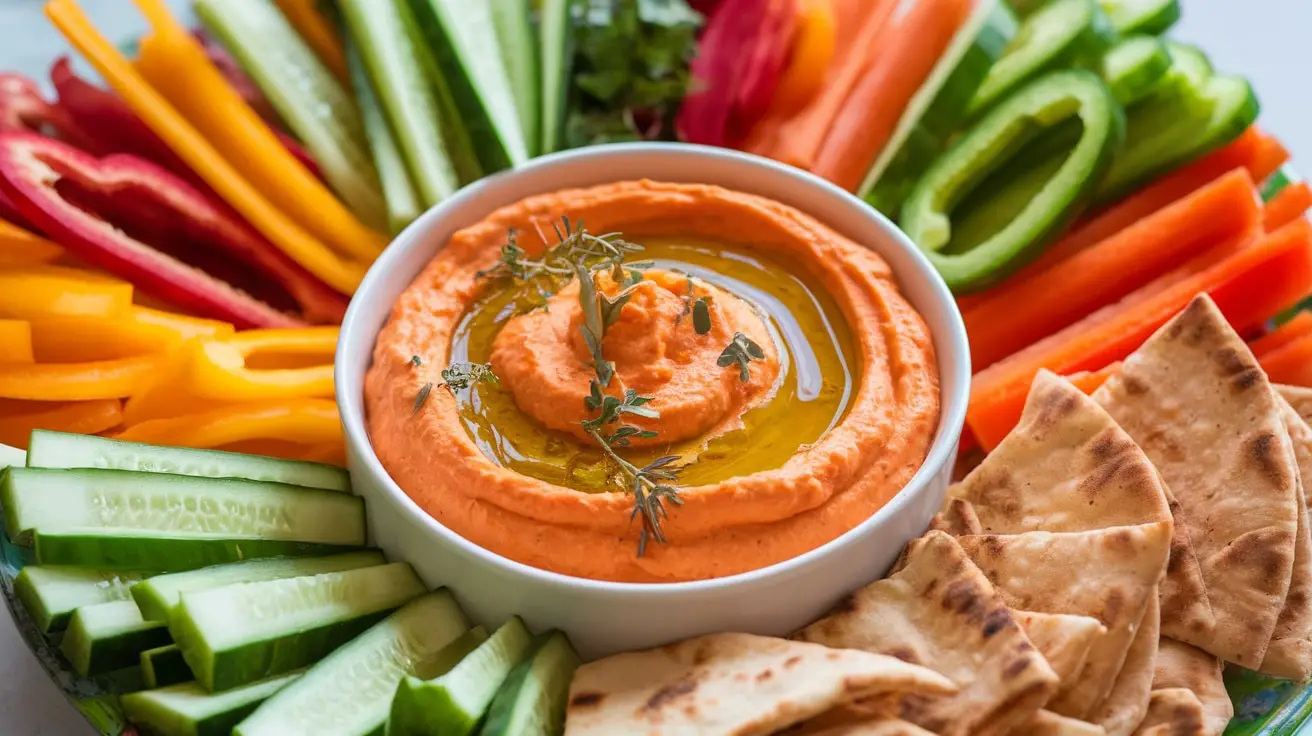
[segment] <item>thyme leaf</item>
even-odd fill
[[[477,383],[483,382],[493,385],[499,385],[499,380],[493,371],[490,364],[480,364],[460,362],[451,364],[440,372],[443,381],[441,385],[451,391],[466,389]]]
[[[718,357],[716,362],[719,367],[726,367],[737,364],[739,368],[741,382],[747,382],[750,378],[749,363],[753,360],[763,360],[765,356],[764,352],[760,346],[744,334],[736,331],[731,341]]]
[[[698,298],[694,304],[692,311],[694,329],[698,335],[705,335],[709,333],[711,329],[711,317],[707,298],[703,296]]]
[[[427,382],[419,389],[414,402],[412,414],[417,414],[427,402],[434,386],[433,382]]]

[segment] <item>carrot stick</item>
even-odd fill
[[[1299,220],[1208,265],[1209,253],[1162,279],[997,363],[975,376],[967,422],[983,447],[991,450],[1017,424],[1030,383],[1042,367],[1064,374],[1097,369],[1128,356],[1200,292],[1208,292],[1237,331],[1250,330],[1305,296],[1312,284],[1312,222]]]
[[[1064,377],[1083,392],[1090,395],[1100,387],[1113,375],[1119,372],[1121,365],[1119,360],[1101,369],[1081,371]]]
[[[27,449],[30,434],[35,429],[41,429],[82,434],[99,433],[117,426],[121,420],[121,402],[117,399],[68,402],[43,402],[0,399],[0,443]]]
[[[1254,355],[1260,358],[1312,333],[1312,313],[1301,311],[1287,322],[1263,336],[1250,342],[1249,346]]]
[[[1242,233],[1258,230],[1262,213],[1251,177],[1242,169],[1237,169],[1146,218],[1040,272],[1007,283],[987,293],[983,300],[969,307],[963,314],[976,370],[981,369],[1119,299],[1181,264],[1187,259]]]
[[[1273,232],[1294,219],[1305,216],[1309,209],[1312,209],[1312,191],[1307,182],[1290,183],[1275,197],[1265,204],[1264,225],[1267,232]]]
[[[828,130],[812,168],[813,172],[852,192],[856,191],[890,138],[907,104],[930,74],[971,10],[969,0],[918,0],[899,17],[887,24],[875,40],[876,54]]]
[[[1258,356],[1259,362],[1271,381],[1275,383],[1308,387],[1312,387],[1312,333],[1307,333],[1282,346],[1263,355]]]

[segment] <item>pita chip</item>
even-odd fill
[[[1295,495],[1298,509],[1293,568],[1289,589],[1263,660],[1257,671],[1276,677],[1300,681],[1304,681],[1312,677],[1312,538],[1309,534],[1304,482],[1312,480],[1312,429],[1284,398],[1280,398],[1281,409],[1294,450],[1299,470],[1299,491]]]
[[[903,720],[888,718],[825,726],[812,727],[806,724],[779,733],[789,736],[934,736],[932,732]]]
[[[1146,716],[1134,736],[1205,736],[1213,732],[1208,731],[1205,722],[1202,704],[1194,693],[1181,687],[1153,691]]]
[[[948,498],[942,511],[935,515],[931,521],[930,529],[944,532],[953,536],[961,536],[984,533],[982,527],[971,503],[963,499]]]
[[[1233,705],[1224,684],[1221,662],[1216,657],[1194,647],[1171,639],[1161,639],[1156,660],[1153,687],[1156,691],[1177,688],[1183,688],[1193,693],[1201,703],[1205,733],[1219,736],[1226,728],[1234,714]]]
[[[1065,379],[1045,370],[1035,376],[1019,425],[964,480],[948,489],[949,503],[940,515],[948,528],[971,528],[958,520],[973,518],[984,534],[1016,534],[1031,531],[1071,532],[1170,520],[1173,498],[1148,457],[1102,407]],[[1199,565],[1185,528],[1173,529],[1170,566],[1162,587],[1164,620],[1176,625],[1210,629],[1213,623]]]
[[[1261,664],[1289,589],[1296,547],[1298,472],[1293,448],[1273,389],[1243,340],[1233,331],[1210,299],[1201,295],[1122,363],[1122,368],[1093,395],[1151,458],[1181,506],[1175,522],[1187,531],[1201,568],[1214,620],[1212,628],[1170,627],[1171,636],[1194,644],[1226,660],[1254,669]]]
[[[1284,385],[1275,385],[1276,390],[1306,422],[1312,422],[1312,388]]]
[[[794,638],[831,647],[869,651],[933,669],[953,681],[960,689],[951,696],[930,696],[914,693],[904,696],[896,715],[944,736],[1005,734],[1029,719],[1057,690],[1059,679],[1029,640],[1002,598],[951,536],[932,530],[923,537],[909,543],[898,571],[865,587],[848,597],[833,613],[798,632]]]
[[[1029,532],[1017,535],[982,535],[961,537],[958,542],[1014,609],[1092,616],[1108,631],[1093,644],[1077,682],[1044,706],[1055,713],[1086,720],[1110,692],[1126,658],[1138,624],[1166,569],[1172,523],[1168,522],[1068,533]]]
[[[1059,679],[1059,692],[1064,691],[1074,684],[1082,670],[1093,644],[1106,633],[1106,629],[1098,620],[1088,616],[1024,611],[1012,611],[1033,645],[1043,656]]]
[[[1016,733],[1028,736],[1106,736],[1106,731],[1100,726],[1083,721],[1066,717],[1045,710],[1040,712],[1022,729]]]
[[[1160,617],[1159,599],[1154,595],[1140,621],[1128,654],[1114,685],[1106,700],[1098,707],[1096,714],[1091,720],[1103,727],[1109,736],[1130,736],[1146,715],[1149,705],[1155,671],[1154,665],[1159,645]]]
[[[641,733],[651,736],[711,735],[764,736],[850,701],[888,692],[952,693],[957,689],[950,680],[926,668],[870,652],[836,649],[809,643],[737,633],[709,635],[645,651],[620,654],[581,666],[571,685],[566,728],[568,736],[584,736]]]

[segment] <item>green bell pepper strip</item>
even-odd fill
[[[906,201],[898,224],[925,253],[955,294],[972,291],[994,284],[1035,257],[1044,244],[1078,214],[1124,139],[1124,114],[1105,84],[1092,71],[1064,70],[1039,78],[996,107],[931,165]],[[999,170],[1013,172],[1006,162],[1042,135],[1076,118],[1082,126],[1078,138],[1069,151],[1049,158],[1043,165],[996,183],[990,176]],[[981,195],[985,198],[973,208],[961,206]],[[970,228],[954,225],[954,214],[960,221],[971,220]]]

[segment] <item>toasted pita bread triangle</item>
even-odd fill
[[[1153,596],[1139,623],[1127,656],[1114,685],[1106,700],[1099,706],[1091,720],[1103,727],[1109,736],[1130,736],[1147,713],[1155,670],[1154,666],[1159,644],[1160,618],[1159,597]]]
[[[955,536],[975,535],[984,533],[981,523],[970,502],[963,499],[949,497],[946,501],[943,509],[931,519],[930,529],[943,532]]]
[[[1194,693],[1182,688],[1172,688],[1153,691],[1146,715],[1139,727],[1135,732],[1135,736],[1208,736],[1212,733],[1207,728],[1202,704]]]
[[[1021,734],[1028,736],[1106,736],[1106,732],[1101,726],[1055,714],[1047,710],[1039,712],[1023,729],[1017,731],[1017,736]]]
[[[1302,681],[1312,678],[1312,545],[1305,502],[1305,482],[1312,482],[1312,429],[1284,398],[1278,398],[1287,429],[1294,447],[1296,460],[1299,468],[1299,492],[1295,494],[1298,508],[1293,568],[1288,592],[1259,671],[1280,678]]]
[[[1172,498],[1148,457],[1100,405],[1066,380],[1045,370],[1035,376],[1019,425],[965,479],[949,488],[949,502],[935,523],[945,530],[967,532],[976,521],[983,534],[1015,534],[1030,531],[1069,532],[1170,520]],[[1213,620],[1204,590],[1202,573],[1185,529],[1174,529],[1168,578],[1163,584],[1163,620],[1175,625],[1211,629]]]
[[[1187,644],[1165,638],[1160,641],[1156,660],[1153,687],[1155,691],[1177,688],[1183,688],[1193,693],[1202,705],[1204,733],[1218,735],[1225,730],[1234,714],[1233,704],[1224,684],[1221,661],[1214,656]]]
[[[1030,718],[1057,690],[1059,679],[1029,640],[1002,598],[951,536],[932,530],[923,537],[909,543],[898,571],[855,592],[833,613],[795,634],[797,639],[836,648],[857,649],[887,655],[935,670],[949,678],[960,688],[954,695],[930,697],[910,693],[901,704],[897,716],[945,736],[1005,734]]]
[[[1106,633],[1106,629],[1098,620],[1088,616],[1024,611],[1012,611],[1030,640],[1059,678],[1058,692],[1063,692],[1075,683],[1081,672],[1094,643]]]
[[[1136,628],[1164,573],[1170,548],[1171,522],[1167,522],[1072,533],[1029,532],[1017,535],[980,535],[959,538],[960,544],[1013,608],[1091,616],[1105,626],[1108,632],[1093,645],[1077,683],[1045,706],[1057,714],[1086,720],[1109,693],[1127,655]]]
[[[815,644],[737,633],[709,635],[650,650],[616,655],[580,666],[571,685],[567,716],[570,736],[634,733],[668,736],[718,733],[764,736],[852,700],[887,692],[951,693],[957,689],[950,680],[928,669],[887,656],[862,651],[834,649]]]
[[[1274,387],[1279,395],[1283,397],[1305,421],[1312,422],[1312,388],[1276,384]],[[1312,490],[1305,488],[1305,494]]]
[[[1246,345],[1206,296],[1200,296],[1125,361],[1120,369],[1093,396],[1149,455],[1181,506],[1175,521],[1186,530],[1200,564],[1214,620],[1211,629],[1169,626],[1172,636],[1195,644],[1227,660],[1253,669],[1260,665],[1289,588],[1297,527],[1298,474],[1293,450],[1275,394]]]

